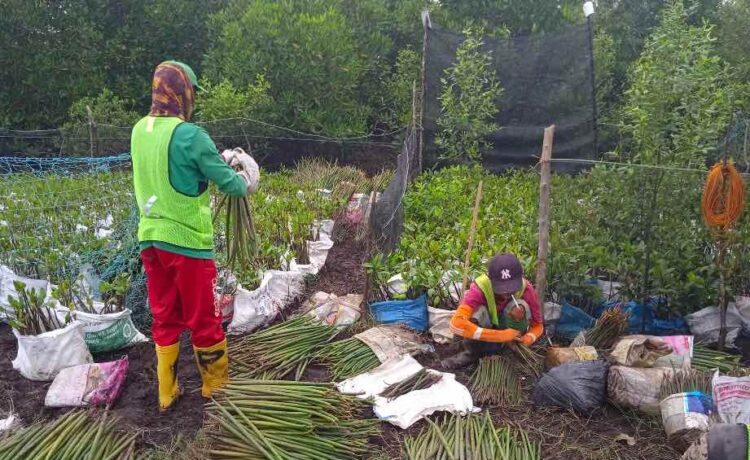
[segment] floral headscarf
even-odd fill
[[[154,73],[152,85],[152,103],[149,115],[154,116],[165,116],[178,117],[186,121],[190,120],[193,112],[195,91],[187,73],[180,65],[172,62],[164,62],[158,65]]]

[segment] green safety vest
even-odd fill
[[[489,276],[485,274],[478,277],[475,282],[482,292],[486,301],[486,305],[493,327],[501,329],[510,328],[523,332],[528,331],[528,317],[531,315],[527,307],[524,320],[515,320],[507,316],[510,309],[506,306],[503,311],[502,317],[498,317],[497,305],[495,300],[495,296]],[[517,299],[522,298],[527,288],[527,283],[524,278],[521,289],[513,295]]]
[[[176,191],[171,184],[169,174],[169,149],[174,129],[184,121],[177,117],[157,117],[147,116],[140,120],[133,128],[131,139],[131,151],[135,191],[140,217],[138,232],[139,241],[159,241],[190,249],[208,250],[213,249],[213,230],[209,194],[207,190],[197,196],[189,196]]]

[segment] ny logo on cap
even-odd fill
[[[501,279],[503,280],[507,280],[511,278],[511,275],[509,269],[503,269],[501,272]]]

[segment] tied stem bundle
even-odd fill
[[[378,358],[368,345],[355,337],[332,343],[328,345],[320,352],[319,357],[321,361],[329,365],[333,379],[337,381],[349,378],[371,370],[377,367],[381,364]]]
[[[472,375],[470,385],[471,389],[471,393],[475,401],[481,404],[504,405],[519,405],[522,401],[522,390],[519,377],[517,376],[509,362],[504,357],[498,356],[491,356],[480,359],[478,366]]]
[[[392,384],[384,391],[380,395],[386,398],[394,399],[413,391],[425,389],[430,387],[441,380],[442,376],[438,374],[434,374],[429,372],[423,368],[415,374],[400,382]]]
[[[604,311],[596,321],[595,326],[585,333],[585,340],[586,344],[598,349],[607,349],[612,347],[617,339],[625,333],[628,327],[629,314],[617,308],[611,308]]]
[[[232,358],[232,374],[247,377],[254,377],[265,376],[269,378],[281,378],[294,373],[295,380],[299,380],[310,362],[323,346],[334,338],[340,330],[336,327],[321,323],[315,319],[307,316],[301,316],[283,322],[257,333],[244,337],[229,347],[229,353]]]
[[[134,458],[135,441],[137,434],[128,435],[115,432],[120,420],[106,412],[97,418],[84,411],[71,411],[52,422],[32,425],[4,438],[0,436],[0,459],[9,460],[19,459],[30,460],[95,460],[108,459],[117,460]]]
[[[378,421],[364,418],[365,401],[338,393],[330,384],[299,382],[239,379],[231,381],[206,407],[207,416],[215,423],[209,426],[208,433],[211,443],[210,456],[214,459],[263,459],[280,460],[304,458],[338,460],[363,458],[371,451],[368,439],[379,434]]]
[[[256,231],[250,201],[247,196],[228,196],[224,195],[221,199],[216,209],[213,219],[214,224],[223,209],[225,212],[226,258],[226,265],[230,268],[251,266],[254,259],[258,252]]]
[[[531,441],[523,430],[515,431],[507,427],[496,428],[488,412],[481,415],[471,414],[466,417],[455,415],[448,415],[437,423],[427,418],[428,425],[423,428],[418,435],[407,437],[403,443],[404,459],[409,460],[430,460],[437,459],[458,460],[462,459],[483,460],[539,460],[541,456],[541,448],[539,444]]]

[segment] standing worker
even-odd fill
[[[196,360],[202,379],[202,396],[208,397],[228,380],[227,342],[223,331],[221,311],[213,293],[217,274],[213,250],[213,230],[208,181],[214,182],[222,193],[232,196],[243,196],[256,191],[259,179],[259,167],[247,153],[221,155],[205,130],[189,122],[193,113],[195,90],[200,88],[194,71],[185,64],[168,60],[158,65],[153,76],[151,110],[132,128],[131,149],[135,192],[140,216],[138,235],[142,259],[147,278],[148,297],[153,319],[152,334],[156,347],[159,407],[161,411],[167,410],[181,394],[176,373],[181,333],[186,329],[190,330]],[[229,162],[240,167],[239,173],[229,166]]]
[[[487,274],[479,276],[472,284],[452,318],[450,324],[451,330],[462,339],[463,350],[444,361],[444,366],[453,369],[465,366],[474,362],[481,357],[499,351],[502,344],[515,343],[531,346],[544,333],[543,316],[536,291],[530,282],[523,277],[523,269],[520,262],[515,255],[507,253],[495,255],[490,261]],[[473,317],[478,317],[475,324]]]

